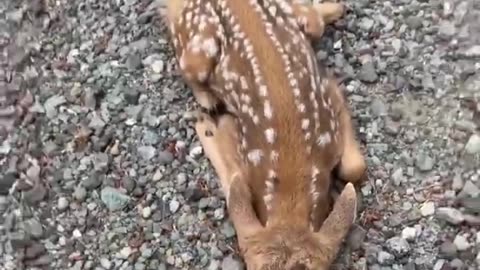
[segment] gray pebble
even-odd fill
[[[32,236],[36,238],[40,238],[43,236],[44,230],[41,223],[37,220],[33,218],[29,219],[24,222],[25,230]]]
[[[387,247],[389,250],[391,252],[398,258],[402,257],[406,255],[410,252],[410,246],[408,242],[404,239],[400,237],[395,237],[388,239],[386,242]]]
[[[453,257],[457,256],[457,249],[455,245],[450,241],[446,241],[442,243],[439,250],[441,255],[448,259],[455,258]]]
[[[476,134],[472,134],[469,139],[465,147],[466,152],[470,154],[475,154],[480,153],[480,135]]]
[[[466,236],[460,235],[462,234],[457,234],[453,242],[453,243],[459,251],[464,251],[470,248],[471,246],[471,245],[465,237]]]
[[[130,199],[130,197],[122,193],[118,190],[114,188],[107,186],[102,189],[101,194],[101,199],[106,206],[112,211],[118,210],[123,208],[129,203]]]
[[[126,65],[129,70],[133,71],[138,69],[142,67],[142,60],[140,56],[136,54],[132,54],[127,58]]]
[[[231,255],[230,255],[226,257],[225,257],[222,262],[222,270],[241,270],[245,269],[244,266],[244,264],[242,262],[235,258]]]
[[[380,251],[377,258],[379,264],[380,263],[382,265],[390,265],[394,262],[395,258],[392,254],[389,253],[384,251]]]
[[[173,154],[168,151],[160,151],[158,155],[158,160],[160,165],[166,165],[172,163],[172,162],[174,159],[174,158]]]
[[[363,64],[357,76],[358,76],[358,79],[364,82],[369,83],[373,83],[377,81],[378,80],[378,76],[376,72],[375,68],[372,62],[368,62],[364,64]]]
[[[432,170],[434,166],[435,162],[433,158],[427,154],[422,152],[416,155],[415,164],[418,169],[422,172],[427,172]]]
[[[171,213],[176,213],[180,206],[180,203],[176,200],[171,200],[169,204],[169,208]]]
[[[60,197],[58,200],[57,204],[57,208],[61,211],[63,211],[67,209],[69,205],[68,199],[64,197]]]
[[[80,202],[83,202],[86,198],[87,194],[87,190],[81,185],[80,185],[76,187],[73,194],[73,197]]]
[[[462,213],[458,210],[453,208],[447,207],[441,207],[437,209],[436,210],[436,214],[435,214],[437,218],[448,222],[454,225],[458,225],[464,221],[464,217]]]

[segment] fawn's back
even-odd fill
[[[237,116],[240,134],[239,151],[249,166],[249,183],[255,201],[254,205],[262,222],[281,222],[282,217],[289,216],[300,226],[308,226],[313,212],[319,203],[323,204],[329,187],[329,174],[339,159],[340,148],[337,115],[337,110],[328,89],[328,82],[318,68],[310,42],[301,30],[290,3],[284,0],[185,0],[178,3],[183,6],[181,16],[172,27],[174,45],[181,67],[185,72],[186,78],[202,83]]]

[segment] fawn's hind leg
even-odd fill
[[[325,25],[330,24],[334,22],[340,18],[343,14],[345,9],[343,4],[337,3],[331,3],[305,4],[298,1],[293,1],[293,5],[294,13],[297,18],[299,25],[303,27],[303,31],[311,38],[316,39],[320,38],[324,32]]]
[[[245,172],[245,167],[237,151],[237,146],[239,145],[238,134],[238,127],[234,117],[229,114],[223,114],[215,121],[207,114],[201,112],[197,112],[197,121],[195,127],[197,135],[198,136],[204,150],[206,157],[209,159],[217,174],[220,182],[221,187],[227,199],[229,194],[230,187],[235,175],[244,174]]]
[[[217,59],[220,53],[220,47],[216,26],[211,22],[207,20],[208,16],[204,16],[202,4],[197,1],[177,0],[169,0],[167,4],[167,12],[166,17],[168,21],[171,38],[175,52],[176,58],[179,64],[181,72],[186,82],[191,89],[198,103],[204,108],[210,111],[215,110],[219,103],[218,98],[214,95],[212,90],[208,86],[208,80],[217,63]]]
[[[343,145],[343,153],[342,151],[340,162],[337,168],[337,174],[340,179],[347,182],[351,182],[356,185],[359,185],[364,179],[367,165],[359,145],[352,125],[350,111],[342,92],[334,80],[330,79],[328,88],[331,92],[331,96],[335,105],[336,109],[339,113],[339,117],[340,139]]]

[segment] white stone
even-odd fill
[[[163,177],[163,175],[161,171],[160,170],[156,170],[156,171],[153,176],[152,179],[152,180],[156,182],[161,180]]]
[[[125,247],[121,249],[119,254],[120,256],[120,258],[127,259],[132,253],[132,249],[128,246]]]
[[[189,156],[193,158],[197,158],[203,153],[203,149],[202,146],[197,146],[193,147],[190,151]]]
[[[415,238],[417,233],[417,230],[415,228],[411,227],[407,227],[402,230],[402,238],[406,239],[407,240],[411,240]]]
[[[153,71],[153,72],[157,73],[161,73],[163,71],[164,67],[164,62],[161,60],[156,60],[152,63],[151,67]]]
[[[57,205],[58,209],[62,211],[68,208],[69,204],[68,199],[64,197],[60,197],[58,200],[58,204]]]
[[[82,233],[77,229],[75,229],[72,234],[74,238],[80,238],[82,237]]]
[[[469,139],[465,147],[466,152],[470,154],[473,154],[480,153],[480,135],[476,134],[473,134]]]
[[[108,270],[109,269],[112,267],[112,264],[108,258],[103,257],[103,258],[100,259],[100,265],[104,268]]]
[[[180,206],[179,202],[175,200],[171,200],[173,201],[170,201],[169,206],[170,212],[173,213],[177,212]]]
[[[464,251],[470,248],[471,245],[470,244],[466,238],[462,235],[458,234],[455,238],[453,243],[457,248],[457,250],[462,251]]]
[[[435,206],[434,202],[427,202],[423,204],[420,210],[422,215],[424,217],[433,215],[435,212]]]
[[[151,207],[147,206],[148,207],[143,208],[142,213],[143,218],[147,219],[148,218],[151,216],[152,212],[152,211]]]

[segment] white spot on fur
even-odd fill
[[[271,119],[273,115],[272,108],[269,101],[267,99],[264,103],[264,114],[267,119]]]
[[[272,150],[270,154],[270,158],[272,162],[277,162],[279,157],[279,153],[277,151],[273,150]]]
[[[261,160],[263,156],[263,151],[259,149],[253,149],[255,150],[251,150],[247,155],[249,161],[255,166],[259,165]]]
[[[330,133],[326,132],[322,134],[318,137],[317,142],[317,144],[320,146],[324,146],[330,143],[331,141],[331,137]]]
[[[267,140],[268,143],[273,144],[275,140],[276,136],[275,130],[273,128],[269,128],[265,130],[265,136]]]
[[[310,120],[305,118],[306,119],[302,119],[302,121],[301,125],[303,130],[307,130],[309,126],[310,122]]]

